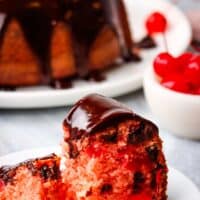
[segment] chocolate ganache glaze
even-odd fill
[[[64,127],[66,126],[71,128],[73,130],[70,132],[76,132],[76,134],[78,135],[72,136],[77,138],[83,134],[90,134],[94,132],[97,128],[101,128],[111,123],[112,124],[119,121],[120,120],[128,118],[133,118],[135,115],[132,111],[122,104],[112,99],[96,94],[91,94],[82,99],[75,104],[64,121]]]

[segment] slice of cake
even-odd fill
[[[65,184],[62,183],[60,168],[60,158],[54,154],[50,155],[51,156],[26,161],[15,166],[4,166],[0,168],[0,200],[66,200],[66,193],[67,189]]]
[[[134,113],[129,109],[116,101],[96,94],[92,94],[82,99],[75,104],[65,119],[63,124],[64,130],[63,153],[66,159],[65,163],[66,167],[63,173],[63,177],[66,183],[70,183],[69,191],[76,192],[76,199],[79,200],[132,200],[166,200],[167,174],[167,168],[164,156],[162,150],[162,142],[158,134],[158,128],[151,122],[142,118]]]

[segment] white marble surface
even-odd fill
[[[0,110],[0,156],[13,152],[22,150],[27,149],[54,145],[59,145],[62,138],[62,129],[61,124],[69,108],[53,108],[55,109],[31,110]],[[164,142],[164,148],[167,160],[170,165],[176,168],[192,179],[197,185],[200,189],[200,141],[193,141],[177,138],[167,131],[163,129],[160,125],[160,134]],[[150,119],[157,123],[159,126],[159,121],[153,117],[145,101],[142,90],[119,98],[117,99],[130,106],[133,110],[141,115]],[[185,9],[200,7],[200,0],[180,0],[179,3],[180,6]]]

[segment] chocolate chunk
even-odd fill
[[[51,172],[49,167],[45,165],[41,167],[40,171],[41,175],[45,180],[49,178],[51,176]]]
[[[138,193],[141,189],[141,184],[144,183],[145,179],[144,175],[140,172],[136,172],[133,177],[133,191],[134,193]]]
[[[154,133],[158,132],[157,127],[153,125],[153,124],[148,121],[145,122],[147,123],[143,122],[147,125],[145,125],[143,130],[144,130],[143,134],[145,138],[145,140],[149,140],[153,138],[154,134]]]
[[[153,137],[155,132],[156,134],[158,131],[157,127],[150,122],[150,121],[142,119],[137,116],[135,118],[138,120],[140,120],[140,123],[138,127],[132,127],[128,136],[127,140],[128,144],[138,144],[148,140],[151,140]]]
[[[134,132],[128,135],[128,144],[137,144],[142,142],[143,140],[142,132],[141,134],[136,133],[138,132]]]
[[[77,147],[77,146],[70,141],[67,141],[67,142],[69,146],[69,154],[70,158],[76,158],[79,154]]]
[[[116,143],[117,141],[117,136],[118,136],[117,132],[114,132],[114,133],[106,135],[101,135],[100,137],[104,142],[111,143]]]
[[[127,138],[128,144],[137,144],[143,142],[145,138],[144,139],[144,134],[143,134],[145,126],[142,122],[139,127],[136,129],[134,127],[134,131],[133,129],[132,131],[128,136],[128,140]]]
[[[157,183],[156,182],[156,172],[154,169],[151,173],[151,180],[150,185],[153,190],[155,188]]]
[[[134,183],[139,184],[144,182],[145,180],[144,175],[140,172],[136,172],[134,175]]]
[[[34,160],[30,160],[23,163],[21,164],[24,165],[25,165],[32,174],[34,176],[38,175],[38,174],[45,180],[50,179],[55,180],[53,179],[58,179],[60,176],[60,171],[59,167],[55,161],[48,165],[49,164],[43,164],[43,166],[41,162],[41,165],[37,166],[37,162],[44,161],[42,160],[47,160],[53,158],[54,154],[50,155],[43,158],[39,158]]]
[[[90,189],[91,190],[87,191],[86,195],[87,197],[92,195],[92,190]]]
[[[157,163],[157,167],[156,168],[157,170],[161,169],[165,169],[165,166],[163,164]]]
[[[5,184],[10,183],[8,182],[12,183],[13,178],[16,174],[16,168],[12,168],[8,166],[4,166],[0,168],[0,179],[4,181]]]
[[[156,162],[158,158],[159,152],[157,146],[154,145],[146,148],[146,153],[147,151],[149,158],[152,160],[150,161]]]
[[[112,190],[112,185],[110,184],[104,184],[101,189],[101,192],[99,193],[103,194],[109,192],[113,191]]]
[[[40,172],[41,175],[45,180],[50,179],[55,180],[53,179],[58,179],[60,175],[59,167],[56,165],[56,162],[55,164],[51,166],[45,165],[41,167]]]

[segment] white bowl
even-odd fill
[[[145,73],[144,80],[144,89],[146,98],[149,105],[153,113],[160,121],[163,126],[171,132],[179,136],[192,139],[200,139],[200,95],[193,95],[176,92],[172,90],[166,88],[162,86],[156,78],[152,68],[148,68]]]

